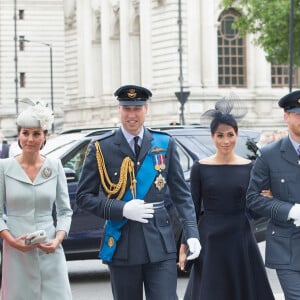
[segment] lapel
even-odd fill
[[[134,160],[135,158],[135,156],[126,139],[123,134],[121,129],[119,128],[116,132],[114,141],[113,141],[116,147],[120,149],[118,150],[126,156],[130,156],[129,157]]]
[[[8,162],[5,174],[5,175],[14,179],[18,181],[33,185],[38,185],[43,183],[49,180],[55,176],[56,172],[57,171],[54,171],[53,166],[50,162],[49,159],[46,159],[40,170],[37,175],[34,181],[32,182],[29,178],[16,159],[12,158],[6,161]],[[42,176],[44,168],[47,168],[51,170],[51,175],[47,177]]]
[[[143,138],[140,152],[139,157],[144,157],[147,153],[151,147],[151,143],[153,139],[152,135],[148,129],[146,128],[144,128],[144,134]]]
[[[286,160],[293,164],[297,164],[298,166],[298,162],[299,158],[290,140],[289,141],[289,137],[284,137],[286,138],[283,138],[281,143],[280,150],[282,157]]]

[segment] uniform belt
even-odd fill
[[[153,204],[153,209],[157,209],[165,207],[164,206],[164,201],[161,201],[157,202],[147,202]]]

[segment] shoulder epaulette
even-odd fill
[[[167,135],[170,136],[170,134],[164,131],[162,131],[155,129],[157,130],[150,128],[147,129],[151,132]]]
[[[93,142],[103,140],[114,135],[115,134],[115,130],[113,128],[113,130],[106,132],[99,136],[93,138],[92,141]]]

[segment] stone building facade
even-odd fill
[[[21,111],[25,107],[20,100],[24,98],[30,98],[34,100],[42,100],[50,105],[53,104],[56,117],[55,126],[58,129],[63,127],[63,104],[65,97],[65,54],[64,13],[63,0],[41,0],[37,1],[29,0],[0,0],[0,129],[6,137],[11,138],[16,134],[16,126],[15,122],[17,113]],[[52,80],[53,94],[51,97],[51,64],[52,66]],[[50,48],[52,48],[52,56],[50,53]],[[27,41],[20,42],[22,39]]]
[[[219,0],[139,0],[68,0],[65,7],[66,59],[67,84],[64,114],[64,128],[79,127],[109,126],[117,124],[117,110],[113,92],[121,85],[130,83],[143,85],[152,90],[153,96],[147,121],[148,125],[167,125],[173,121],[189,124],[201,122],[200,117],[202,112],[213,107],[216,100],[230,96],[239,97],[241,105],[248,109],[247,115],[242,122],[243,126],[251,128],[283,128],[282,112],[277,106],[277,100],[289,91],[287,78],[276,78],[276,67],[266,61],[264,52],[252,43],[252,37],[239,38],[237,33],[227,27],[235,16],[234,10],[225,12],[221,9]],[[182,114],[180,103],[174,94],[179,91],[190,92]],[[286,73],[286,67],[279,69]],[[181,32],[178,25],[181,20]]]
[[[250,128],[279,129],[285,126],[282,119],[282,112],[277,106],[277,100],[289,91],[286,66],[273,66],[266,61],[264,52],[258,47],[254,45],[252,36],[241,37],[230,26],[237,14],[234,10],[224,11],[220,6],[220,0],[43,0],[36,1],[25,0],[17,0],[17,36],[30,40],[24,44],[26,50],[17,49],[18,65],[18,78],[22,72],[26,75],[25,87],[19,89],[19,99],[26,97],[43,99],[49,103],[53,100],[56,122],[55,127],[56,131],[77,127],[93,127],[118,125],[117,102],[112,93],[121,85],[132,83],[149,88],[153,92],[149,113],[146,121],[146,125],[167,125],[172,122],[190,124],[201,123],[201,114],[208,109],[213,108],[215,101],[223,97],[233,96],[240,98],[240,105],[248,110],[246,117],[241,121],[241,126]],[[0,124],[2,130],[9,132],[13,130],[16,112],[15,93],[13,2],[9,0],[0,0]],[[53,97],[51,100],[49,76],[49,48],[45,44],[51,44],[53,51]],[[189,93],[187,100],[182,107],[175,94],[176,92]],[[24,19],[19,19],[22,12],[26,15]],[[299,88],[299,83],[295,82],[294,88]]]

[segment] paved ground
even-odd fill
[[[276,274],[275,270],[270,269],[266,268],[269,280],[270,283],[276,300],[284,300],[284,298],[282,290]],[[264,259],[265,246],[265,242],[262,242],[258,244],[262,256]]]

